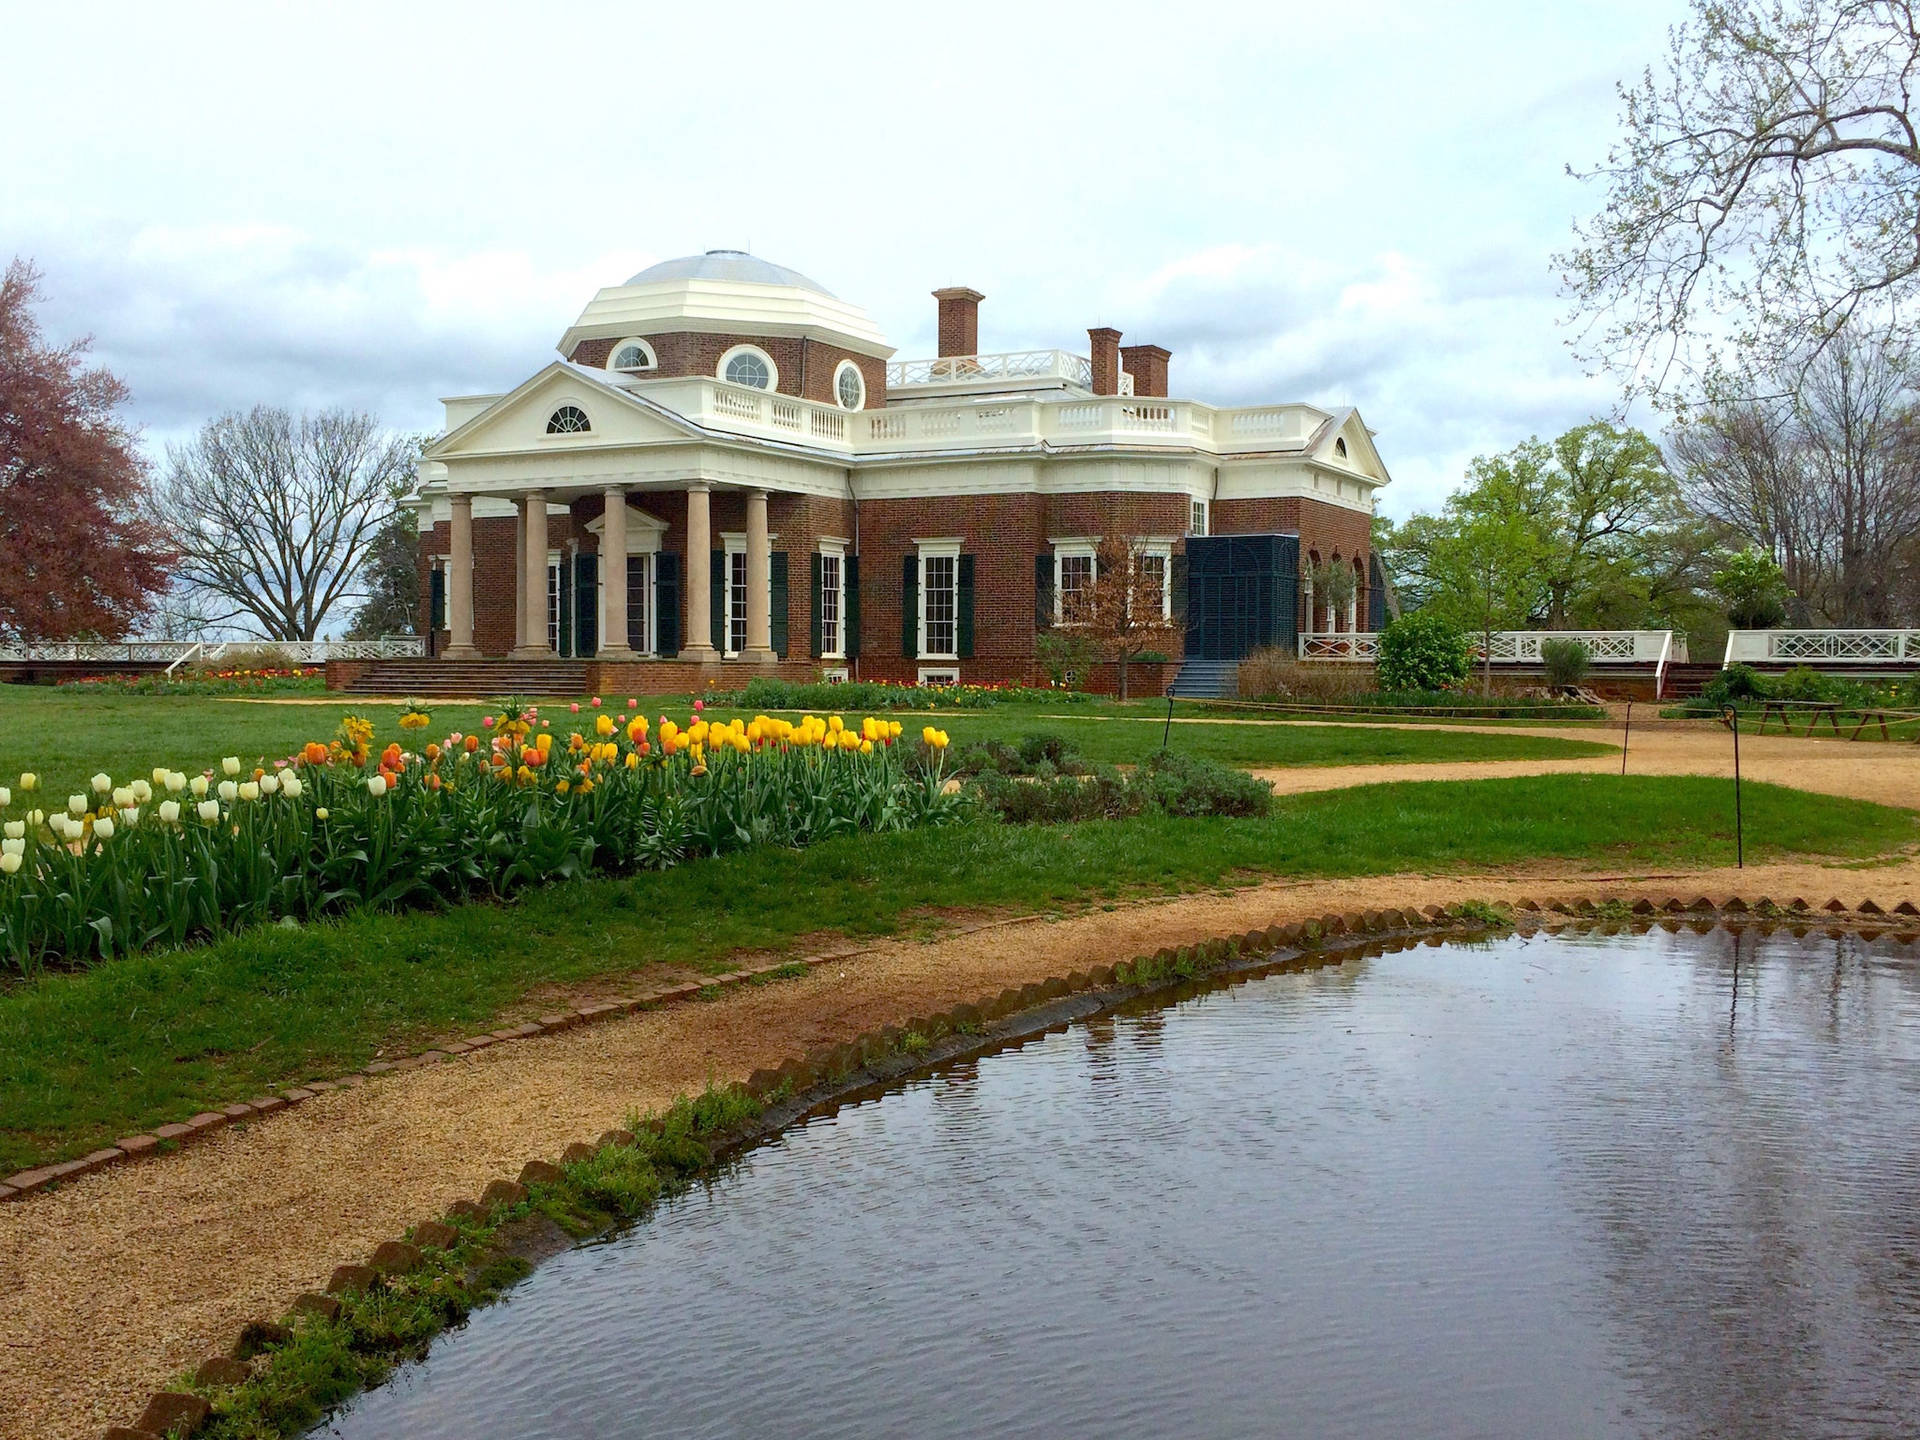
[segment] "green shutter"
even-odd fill
[[[574,595],[574,655],[588,658],[597,653],[598,599],[598,557],[594,554],[581,554],[575,556]]]
[[[656,642],[659,655],[664,658],[673,658],[679,653],[681,629],[680,556],[674,552],[661,552],[655,558],[655,608]]]
[[[446,608],[445,573],[443,569],[437,566],[430,569],[429,631],[435,632],[447,629]]]
[[[918,554],[908,553],[902,557],[902,653],[905,658],[917,658],[918,602]]]
[[[842,653],[850,660],[857,658],[860,652],[860,609],[859,564],[857,556],[849,555],[843,559],[844,612],[842,618]]]
[[[711,633],[710,642],[715,651],[723,655],[726,650],[727,630],[726,622],[727,574],[727,556],[723,549],[712,552],[710,571],[710,619]]]
[[[820,658],[823,652],[822,631],[823,556],[816,551],[811,557],[810,653],[815,659]]]
[[[971,658],[974,650],[974,599],[975,591],[974,566],[975,556],[963,553],[957,561],[957,656],[963,659]]]
[[[769,564],[770,598],[770,645],[776,656],[784,660],[788,655],[790,634],[789,615],[790,600],[788,554],[784,551],[772,551]]]
[[[1050,629],[1054,623],[1054,586],[1055,560],[1051,552],[1035,556],[1035,626],[1037,631]]]

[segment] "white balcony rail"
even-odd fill
[[[1852,666],[1881,664],[1920,665],[1920,629],[1810,629],[1806,630],[1730,630],[1722,667],[1738,663],[1793,663]]]
[[[1476,663],[1488,660],[1495,665],[1537,665],[1542,663],[1542,646],[1553,640],[1576,640],[1586,647],[1590,661],[1603,664],[1651,664],[1655,670],[1655,698],[1662,696],[1668,666],[1686,659],[1686,645],[1670,631],[1496,631],[1484,649],[1480,637],[1472,637]],[[1300,660],[1370,663],[1379,658],[1378,632],[1302,632],[1297,640]]]
[[[318,665],[330,660],[415,658],[425,656],[425,638],[407,636],[360,640],[275,641],[261,640],[198,641],[133,640],[109,642],[62,642],[0,647],[0,663],[20,664],[43,663],[92,664],[107,666],[135,664],[165,664],[168,673],[195,661],[214,663],[236,655],[276,659],[289,666]]]
[[[888,390],[916,386],[1033,379],[1058,379],[1087,388],[1092,385],[1091,362],[1088,357],[1054,349],[944,357],[890,362],[887,367]]]

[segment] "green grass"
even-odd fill
[[[1343,876],[1493,867],[1544,860],[1631,869],[1731,864],[1731,794],[1726,782],[1701,778],[1573,775],[1462,782],[1388,784],[1285,798],[1262,820],[1185,820],[1156,817],[1055,827],[976,825],[887,836],[858,835],[775,857],[749,852],[626,880],[560,885],[531,893],[507,910],[477,904],[438,914],[354,918],[298,929],[268,928],[189,950],[129,958],[80,973],[48,976],[0,991],[0,1172],[84,1152],[129,1133],[308,1078],[340,1074],[389,1053],[472,1033],[545,988],[620,978],[652,964],[683,964],[718,974],[735,950],[793,950],[817,932],[872,936],[927,930],[958,911],[1032,911],[1279,876]],[[1920,841],[1914,813],[1750,783],[1745,793],[1748,858],[1803,854],[1842,863],[1882,855]]]
[[[135,696],[0,684],[0,785],[12,785],[22,771],[34,771],[56,806],[101,770],[120,781],[146,776],[157,764],[195,774],[234,754],[250,764],[287,756],[308,740],[329,738],[348,712],[374,719],[381,744],[398,736],[399,705],[363,703],[278,704],[204,697]],[[1180,724],[1173,727],[1173,747],[1225,763],[1253,767],[1356,763],[1429,762],[1570,757],[1602,753],[1612,747],[1552,738],[1357,727]],[[1068,719],[1050,719],[1046,705],[1009,706],[942,716],[940,722],[956,743],[1052,731],[1068,736],[1090,761],[1133,764],[1161,745],[1161,726],[1148,722],[1158,707],[1137,702],[1124,706],[1107,704]],[[431,705],[436,734],[478,727],[480,706]],[[690,696],[639,697],[643,712],[685,718]],[[542,706],[556,729],[576,723],[563,701]],[[899,716],[913,734],[924,722],[905,712]],[[715,713],[736,714],[724,697],[717,697]],[[625,697],[604,697],[623,710]]]

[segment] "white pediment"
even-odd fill
[[[1390,484],[1390,477],[1373,442],[1372,433],[1363,422],[1356,409],[1348,408],[1333,415],[1315,438],[1309,450],[1309,458],[1321,464],[1336,467],[1364,477],[1377,484]]]
[[[627,550],[629,554],[650,554],[660,550],[669,527],[668,522],[630,504],[626,508]],[[598,540],[604,533],[605,515],[600,515],[586,522],[585,528]]]
[[[557,361],[479,412],[428,448],[427,459],[442,461],[472,456],[510,454],[543,455],[632,446],[685,443],[694,430],[662,409],[611,384],[597,382],[583,369]],[[555,417],[570,409],[586,416],[586,430],[555,429]]]

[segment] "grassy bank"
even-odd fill
[[[1263,820],[1185,820],[1155,817],[1057,827],[977,825],[888,836],[852,836],[775,857],[753,851],[624,880],[561,885],[530,892],[509,913],[492,906],[261,930],[190,950],[133,957],[83,972],[20,983],[0,994],[0,1173],[85,1152],[128,1133],[287,1084],[356,1068],[387,1051],[472,1033],[541,989],[606,980],[665,963],[721,972],[735,950],[784,950],[821,931],[872,937],[933,926],[957,910],[1019,912],[1270,877],[1340,876],[1494,867],[1535,860],[1650,868],[1732,863],[1729,786],[1714,779],[1572,775],[1450,783],[1401,783],[1283,798]],[[1844,859],[1881,855],[1920,841],[1920,824],[1911,812],[1751,783],[1746,790],[1747,857],[1757,860],[1791,854]]]
[[[0,684],[0,785],[12,785],[21,771],[36,771],[55,808],[101,770],[121,781],[146,776],[156,764],[194,774],[233,754],[252,764],[288,755],[310,740],[327,738],[349,712],[372,719],[381,742],[395,738],[402,706],[370,703],[276,703],[201,697],[144,696]],[[1253,767],[1363,763],[1434,762],[1571,757],[1610,749],[1583,741],[1525,736],[1296,725],[1174,725],[1172,748],[1231,764]],[[1134,764],[1161,745],[1160,706],[1102,703],[1058,719],[1058,706],[1023,704],[961,713],[942,721],[957,743],[1051,731],[1067,735],[1090,762]],[[484,711],[473,704],[431,705],[436,735],[477,728]],[[685,718],[691,696],[639,696],[643,713]],[[571,715],[564,702],[542,708],[561,732],[588,721]],[[725,697],[715,697],[712,714],[737,714]],[[624,697],[607,697],[612,708],[624,710]]]

